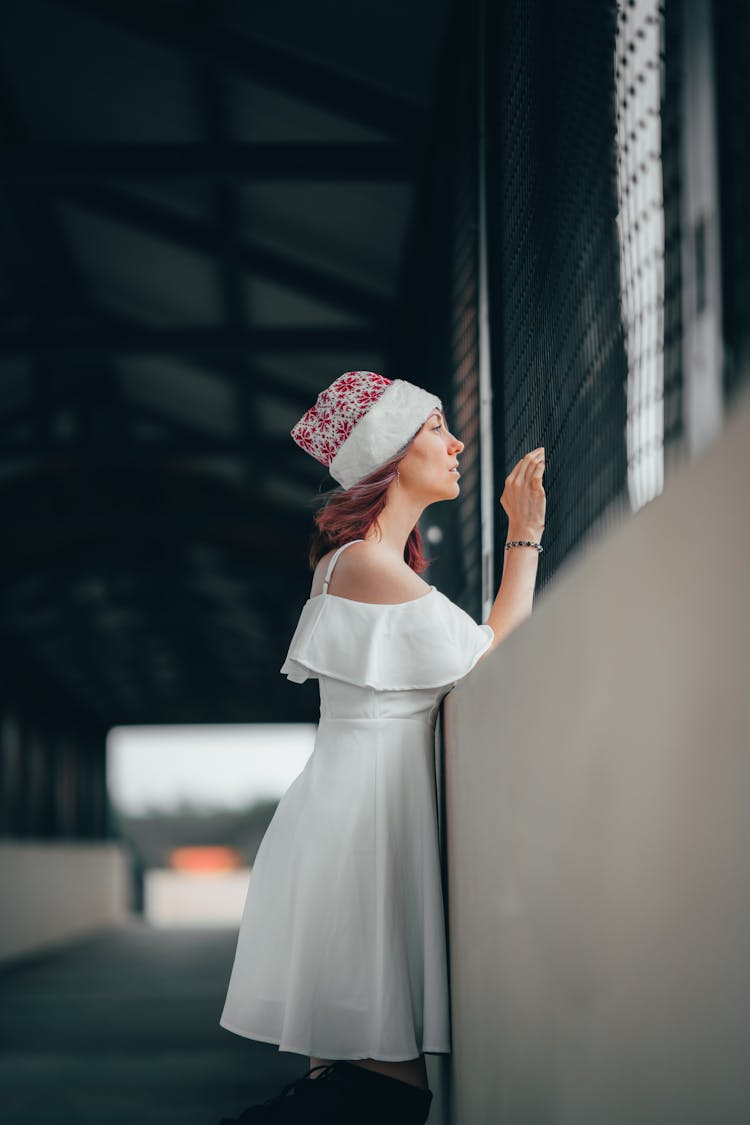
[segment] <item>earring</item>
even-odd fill
[[[397,467],[397,482],[400,487],[400,472]]]

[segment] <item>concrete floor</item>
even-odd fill
[[[5,1125],[152,1125],[215,1125],[222,1116],[236,1116],[245,1106],[269,1098],[310,1067],[307,1058],[233,1035],[218,1026],[236,942],[236,929],[153,930],[135,917],[127,925],[51,953],[18,963],[0,973],[0,1116]]]

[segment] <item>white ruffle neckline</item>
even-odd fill
[[[338,601],[349,602],[357,606],[372,606],[379,609],[388,608],[397,608],[418,603],[424,601],[431,594],[437,592],[436,586],[431,585],[427,593],[417,598],[399,603],[375,603],[365,602],[332,594],[326,591],[322,591],[315,595],[308,597],[308,603],[313,602],[320,598],[332,598]]]
[[[470,671],[492,642],[495,634],[489,624],[481,625],[432,585],[427,593],[418,598],[399,603],[374,603],[362,602],[321,591],[304,604],[281,671],[292,681],[300,683],[309,678],[327,677],[378,690],[408,690],[446,686],[454,683]],[[408,606],[417,606],[422,602],[426,603],[421,610],[407,610]]]

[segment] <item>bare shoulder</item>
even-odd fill
[[[426,594],[431,587],[402,561],[396,558],[375,541],[362,541],[348,546],[337,559],[329,584],[328,593],[343,598],[377,604],[395,604],[416,599]],[[332,555],[333,550],[321,558],[315,570],[311,596],[321,593],[326,569]]]

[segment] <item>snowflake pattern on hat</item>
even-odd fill
[[[343,374],[319,394],[315,403],[299,420],[290,432],[293,439],[301,448],[328,468],[336,454],[355,426],[393,381],[371,371],[351,371]]]

